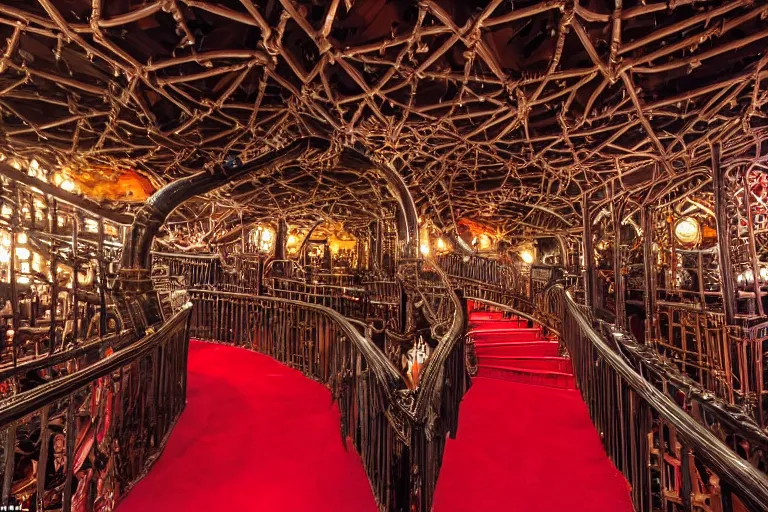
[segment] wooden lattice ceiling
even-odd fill
[[[3,122],[0,152],[66,163],[74,161],[135,167],[164,182],[241,153],[252,155],[278,147],[305,133],[323,134],[339,144],[358,144],[401,170],[421,208],[447,226],[462,217],[490,220],[506,231],[578,227],[581,195],[615,179],[614,190],[630,189],[645,194],[684,185],[709,165],[709,141],[723,142],[725,159],[761,156],[761,143],[766,136],[768,2],[747,0],[650,2],[591,0],[586,1],[370,0],[3,0],[0,9],[0,108]],[[337,199],[346,184],[358,183],[353,173],[339,173],[340,180],[276,204],[274,186],[252,187],[243,206],[272,205],[295,216]],[[302,170],[323,186],[311,160]],[[364,192],[349,203],[367,205],[371,199]],[[227,204],[237,203],[228,192],[216,198]]]

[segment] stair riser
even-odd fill
[[[516,321],[510,320],[480,320],[470,319],[469,323],[472,328],[479,329],[485,329],[498,327],[501,328],[528,328],[528,322],[523,320]]]
[[[489,345],[475,344],[475,352],[477,356],[481,361],[483,356],[538,356],[547,357],[545,356],[555,357],[559,355],[559,349],[558,344],[554,343],[543,343],[510,344],[508,345]]]
[[[478,377],[492,378],[533,385],[537,385],[561,389],[576,389],[573,376],[560,375],[535,374],[511,370],[507,370],[480,366],[478,369]]]
[[[572,369],[570,360],[563,358],[507,358],[496,356],[486,355],[479,359],[480,366],[484,364],[512,369],[531,370],[542,370],[566,373],[572,373]]]
[[[475,333],[471,332],[470,335],[475,342],[482,343],[494,343],[517,342],[532,342],[545,340],[540,331],[536,330],[525,330],[521,331],[509,331],[487,332]]]

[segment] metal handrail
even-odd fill
[[[75,372],[69,375],[14,396],[0,403],[0,430],[15,421],[28,415],[50,403],[60,400],[85,385],[113,372],[127,363],[142,356],[162,341],[164,336],[171,332],[183,322],[187,321],[192,307],[192,303],[188,303],[167,322],[166,322],[155,332],[147,335],[133,344],[122,350],[118,351],[86,368]]]
[[[768,478],[756,468],[741,458],[724,444],[712,433],[684,411],[672,400],[656,388],[633,369],[603,338],[595,329],[590,321],[582,312],[578,304],[566,293],[562,285],[556,285],[547,290],[565,305],[569,316],[574,319],[583,335],[596,350],[601,360],[605,361],[638,395],[670,425],[674,427],[682,439],[687,442],[696,454],[724,480],[733,488],[735,494],[747,503],[756,512],[768,509]],[[568,347],[572,357],[577,347]],[[564,336],[564,341],[568,346],[568,337]],[[578,382],[579,376],[578,371],[576,377]]]
[[[437,263],[432,258],[425,258],[440,278],[453,303],[454,309],[451,326],[447,333],[440,339],[437,346],[425,364],[419,386],[420,390],[413,409],[414,417],[419,421],[423,421],[428,413],[427,407],[435,402],[435,395],[440,392],[442,386],[443,372],[446,361],[464,335],[464,330],[466,323],[464,308],[462,304],[451,285],[447,275]]]
[[[401,374],[372,341],[363,336],[348,319],[333,309],[320,305],[307,302],[268,296],[232,292],[191,289],[187,292],[193,294],[200,293],[213,294],[225,297],[248,299],[274,303],[291,305],[304,308],[318,312],[332,319],[361,352],[371,368],[373,369],[377,379],[393,395],[395,390],[405,388],[405,383]]]

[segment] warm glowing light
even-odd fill
[[[526,249],[520,252],[520,256],[524,263],[528,264],[532,264],[534,261],[534,256],[533,252],[529,249]]]
[[[477,243],[479,250],[483,250],[487,249],[491,247],[491,238],[487,235],[485,234],[481,234],[477,239]]]
[[[26,233],[19,233],[17,236],[17,240],[19,244],[26,244],[28,240]]]
[[[8,263],[10,260],[10,252],[4,247],[0,247],[0,263]]]
[[[250,242],[256,247],[259,252],[267,252],[271,251],[274,243],[275,235],[271,228],[262,226],[258,226],[252,230],[250,234]]]
[[[84,226],[86,231],[94,233],[98,231],[98,223],[96,220],[88,218],[84,220]]]
[[[29,249],[22,247],[17,247],[16,250],[16,256],[21,260],[27,260],[29,259],[31,254],[29,250]]]
[[[12,210],[8,205],[4,204],[3,203],[0,213],[3,217],[9,217],[11,216],[13,211]]]
[[[760,280],[764,282],[768,281],[768,267],[764,266],[760,268],[759,272]]]
[[[438,250],[445,250],[447,247],[445,242],[442,238],[438,238],[436,242],[436,246]]]
[[[293,236],[292,234],[288,236],[287,241],[287,245],[290,246],[294,245],[298,242],[298,238],[294,235]]]
[[[0,245],[4,247],[10,247],[11,243],[11,237],[9,233],[4,231],[0,233]]]
[[[79,284],[82,285],[87,286],[91,284],[93,280],[93,276],[92,272],[88,271],[84,273],[78,273],[77,277],[78,281]]]
[[[700,230],[698,221],[695,219],[690,217],[686,217],[679,220],[676,224],[674,230],[675,236],[680,243],[685,244],[690,244],[695,243],[698,239]]]
[[[25,276],[21,276],[17,277],[17,283],[22,284],[29,284],[30,280],[29,277]]]
[[[426,243],[422,243],[420,246],[420,251],[423,255],[427,256],[430,252],[430,248],[428,244]]]
[[[60,187],[61,189],[69,192],[73,192],[75,189],[75,183],[68,179],[66,179],[61,182]]]
[[[21,272],[24,273],[30,273],[30,263],[28,262],[22,262],[21,265]]]

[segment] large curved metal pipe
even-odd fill
[[[147,291],[152,288],[150,277],[152,243],[160,228],[173,210],[189,199],[215,190],[254,171],[269,169],[295,161],[310,151],[325,151],[331,147],[330,140],[318,137],[306,137],[297,140],[278,150],[273,151],[246,162],[234,158],[211,172],[206,170],[185,178],[174,181],[153,194],[138,212],[125,240],[121,274],[123,289],[129,288],[133,291]],[[404,258],[414,258],[418,257],[418,217],[413,199],[402,177],[392,166],[374,162],[363,150],[346,148],[341,153],[341,165],[378,171],[400,206],[399,227],[404,244]]]

